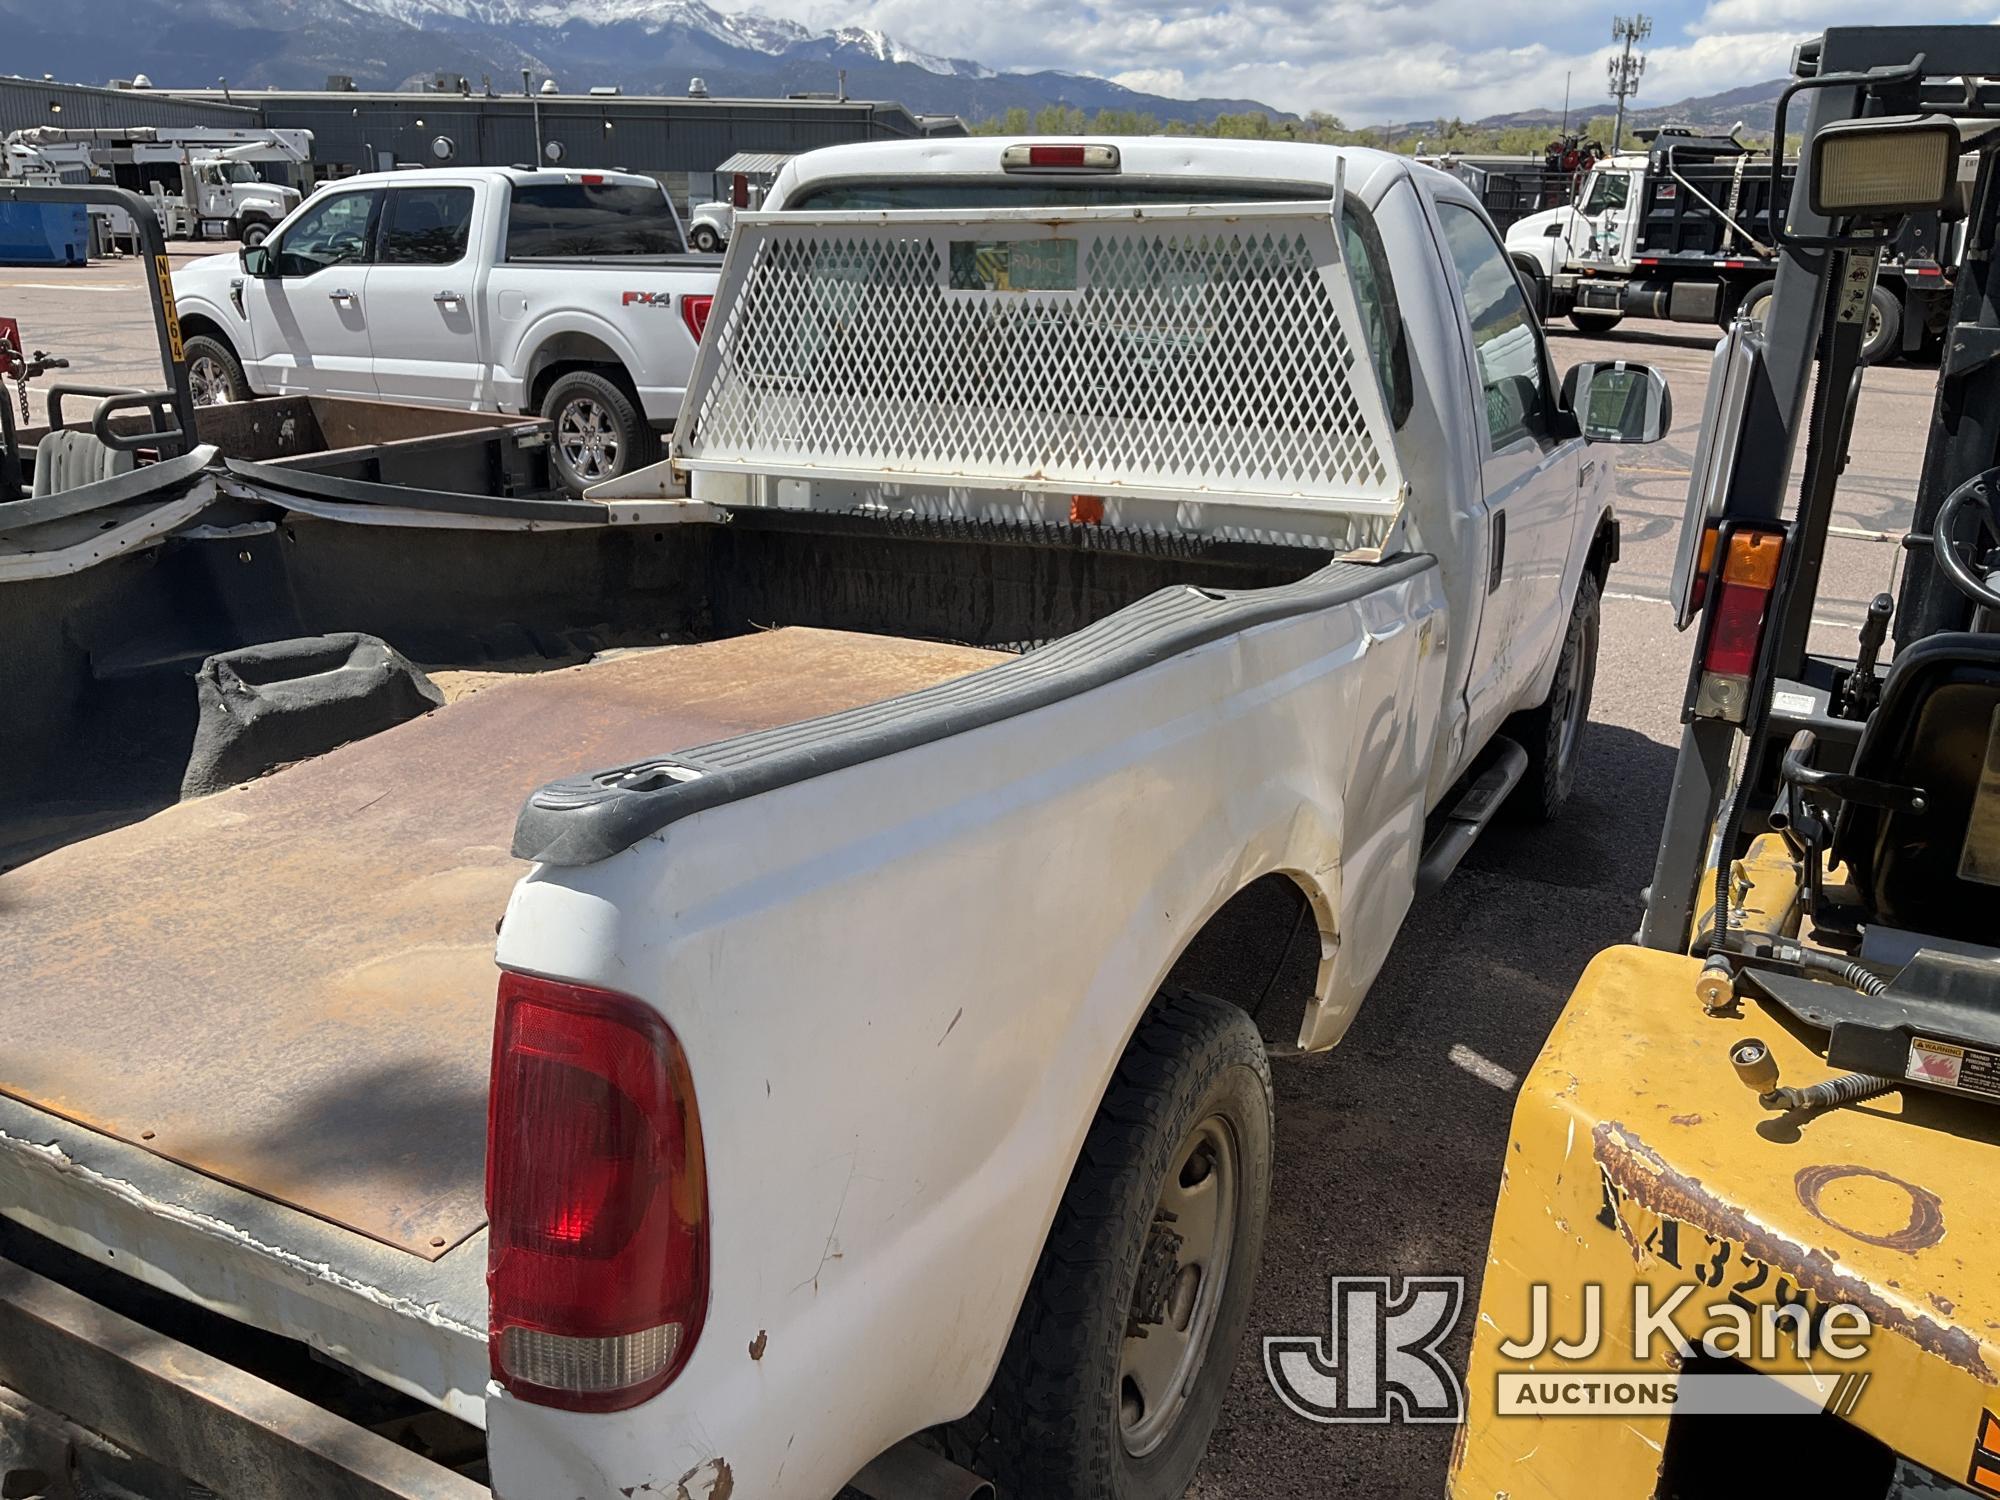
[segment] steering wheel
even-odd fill
[[[1991,469],[1965,482],[1952,491],[1938,513],[1932,530],[1933,550],[1938,564],[1960,592],[1977,604],[2000,615],[2000,589],[1987,579],[1982,554],[1988,553],[1992,544],[2000,544],[2000,509],[1996,509],[1996,485],[2000,485],[2000,469]],[[1976,510],[1979,524],[1973,541],[1962,546],[1957,539],[1961,514]]]

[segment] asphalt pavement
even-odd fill
[[[1558,369],[1588,357],[1645,360],[1669,378],[1676,412],[1669,437],[1652,447],[1603,450],[1614,466],[1624,550],[1605,597],[1600,665],[1580,784],[1563,818],[1546,829],[1504,824],[1486,836],[1443,890],[1419,902],[1348,1038],[1334,1053],[1276,1063],[1279,1127],[1274,1213],[1252,1321],[1220,1428],[1190,1496],[1210,1500],[1349,1495],[1378,1500],[1440,1493],[1454,1430],[1446,1426],[1317,1426],[1291,1414],[1270,1391],[1261,1368],[1261,1337],[1326,1332],[1329,1276],[1423,1273],[1467,1278],[1468,1304],[1446,1349],[1462,1369],[1516,1089],[1589,957],[1633,933],[1651,865],[1679,732],[1677,714],[1690,642],[1674,633],[1664,604],[1715,338],[1709,329],[1633,321],[1603,337],[1555,336]],[[1893,582],[1929,419],[1934,368],[1895,365],[1869,371],[1827,555],[1814,643],[1824,649],[1850,642],[1869,597]],[[159,383],[140,266],[125,260],[74,271],[0,267],[0,314],[20,318],[28,344],[72,357],[71,379],[89,383]],[[221,247],[173,246],[177,263]],[[1295,981],[1315,959],[1303,950],[1290,956]]]

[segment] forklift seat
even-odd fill
[[[1896,657],[1887,676],[1879,705],[1864,727],[1851,766],[1855,776],[1924,790],[1926,803],[1922,813],[1847,802],[1838,815],[1832,845],[1873,919],[1883,924],[1967,941],[1992,942],[2000,926],[2000,635],[1956,633],[1925,638]]]
[[[31,494],[35,498],[73,489],[133,470],[137,464],[133,452],[110,448],[88,429],[60,429],[46,434],[37,444]]]

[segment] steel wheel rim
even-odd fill
[[[189,362],[188,379],[192,400],[196,406],[210,406],[228,403],[231,399],[228,379],[218,360],[204,354]]]
[[[557,419],[557,441],[565,462],[580,478],[588,480],[607,478],[617,470],[619,455],[618,435],[607,411],[596,401],[587,397],[578,397],[565,405]]]
[[[1165,1443],[1188,1403],[1189,1392],[1204,1365],[1228,1279],[1236,1234],[1236,1211],[1241,1181],[1240,1155],[1234,1132],[1221,1116],[1210,1116],[1196,1125],[1182,1141],[1173,1158],[1147,1238],[1121,1352],[1115,1396],[1123,1445],[1130,1456],[1142,1459]]]

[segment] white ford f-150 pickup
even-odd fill
[[[264,541],[218,527],[186,542],[207,569],[159,570],[92,608],[165,611],[166,588],[224,588],[241,556],[285,569],[282,597],[315,629],[373,632],[443,673],[491,631],[655,646],[552,671],[518,659],[430,712],[313,756],[291,738],[271,775],[60,848],[0,878],[0,1442],[103,1472],[99,1439],[225,1495],[496,1495],[508,1500],[974,1495],[979,1472],[1016,1500],[1168,1500],[1189,1484],[1227,1388],[1259,1263],[1274,1141],[1269,1047],[1339,1042],[1419,891],[1446,874],[1499,802],[1553,816],[1577,774],[1615,532],[1601,442],[1650,442],[1669,418],[1661,378],[1622,361],[1557,372],[1489,219],[1454,179],[1381,152],[1256,142],[972,139],[839,147],[793,159],[759,213],[740,215],[668,459],[591,492],[649,524],[534,534],[348,527],[301,515]],[[1266,979],[1301,930],[1319,963],[1279,1022]],[[279,651],[203,669],[239,700],[274,692]],[[316,669],[303,702],[339,696],[341,673]]]
[[[657,430],[676,418],[716,281],[715,264],[688,254],[678,218],[664,190],[652,178],[620,173],[479,168],[361,175],[324,186],[255,247],[194,262],[173,277],[196,403],[278,394],[362,397],[408,404],[543,414],[551,420],[559,471],[576,492],[654,460]]]

